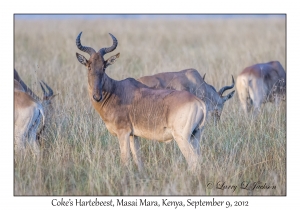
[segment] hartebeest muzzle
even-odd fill
[[[97,84],[97,82],[96,80],[93,90],[93,98],[96,102],[100,102],[102,99],[102,86],[101,84]]]
[[[102,99],[102,95],[98,95],[94,94],[93,97],[94,100],[98,102],[100,102]]]

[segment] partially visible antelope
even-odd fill
[[[208,84],[204,81],[205,75],[202,78],[198,71],[194,69],[187,69],[182,71],[174,72],[164,72],[149,76],[145,76],[138,79],[137,80],[151,88],[160,89],[165,89],[184,90],[189,92],[195,95],[199,98],[205,101],[208,113],[213,117],[215,123],[219,121],[223,108],[225,102],[233,96],[235,91],[233,91],[224,97],[223,94],[226,90],[232,89],[234,86],[234,79],[232,75],[232,85],[223,87],[217,92],[213,86]]]
[[[45,117],[42,105],[30,95],[24,91],[16,88],[14,90],[14,117],[15,139],[16,151],[24,149],[28,137],[28,143],[32,145],[35,152],[38,153],[39,149],[36,141],[37,135],[37,131],[42,118],[42,126],[44,126]],[[14,79],[14,83],[16,84],[19,82]]]
[[[110,133],[118,137],[121,153],[121,160],[124,165],[128,165],[130,156],[130,148],[134,159],[138,167],[139,171],[143,171],[143,165],[140,152],[140,145],[137,137],[155,140],[163,142],[169,142],[175,139],[191,170],[195,169],[200,150],[199,143],[202,129],[204,125],[206,113],[206,107],[203,101],[186,91],[164,90],[154,90],[139,82],[132,78],[129,78],[119,81],[114,80],[105,73],[106,68],[113,63],[119,57],[118,53],[104,61],[104,55],[115,50],[118,43],[116,38],[110,33],[113,42],[112,46],[108,48],[101,48],[97,53],[93,48],[82,46],[80,39],[82,32],[76,37],[76,44],[78,49],[91,55],[88,61],[83,55],[76,53],[78,61],[86,67],[88,71],[88,90],[90,99],[94,107],[101,117]]]
[[[251,108],[254,107],[254,116],[256,116],[259,112],[262,104],[268,102],[275,102],[276,106],[278,106],[281,100],[285,100],[286,94],[286,73],[279,61],[271,61],[267,63],[261,63],[250,66],[246,68],[238,75],[237,80],[237,90],[240,101],[243,109],[246,115],[247,115]]]
[[[43,100],[40,100],[39,97],[32,92],[21,79],[15,69],[14,71],[15,72],[14,81],[14,115],[15,137],[15,143],[17,151],[22,150],[25,146],[27,142],[32,145],[35,152],[37,153],[39,152],[39,148],[37,143],[37,139],[44,128],[45,124],[45,116],[44,111],[50,103],[50,100],[54,97],[52,89],[45,83],[43,83],[49,91],[47,94],[41,82],[40,84],[42,89],[44,93]],[[38,131],[39,126],[42,121],[41,129]],[[30,92],[26,91],[30,90]]]

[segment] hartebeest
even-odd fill
[[[14,114],[15,136],[15,143],[17,151],[22,150],[27,142],[32,145],[34,150],[38,153],[39,149],[37,142],[37,138],[40,134],[44,127],[45,123],[45,116],[44,111],[48,106],[50,102],[54,95],[52,90],[47,84],[43,82],[49,92],[47,94],[41,82],[40,84],[42,89],[44,93],[43,100],[40,100],[38,96],[33,93],[20,78],[16,70],[14,70]],[[38,133],[38,128],[40,123],[42,119],[42,127]]]
[[[165,89],[184,90],[189,92],[195,95],[199,98],[205,101],[208,113],[214,118],[215,122],[219,120],[223,109],[224,103],[233,96],[235,91],[232,91],[229,95],[223,96],[224,91],[234,88],[234,80],[232,76],[232,85],[223,87],[217,92],[215,88],[211,85],[207,84],[204,80],[205,76],[202,78],[198,71],[194,69],[188,69],[177,72],[164,72],[149,76],[143,76],[137,80],[151,88],[160,89]]]
[[[45,118],[43,108],[41,104],[30,95],[24,91],[18,88],[14,88],[14,116],[15,138],[16,151],[22,150],[25,146],[27,138],[29,143],[33,146],[35,152],[39,152],[38,146],[36,141],[37,135],[37,131],[42,118],[42,125],[43,127]],[[15,85],[19,81],[14,80]],[[21,87],[21,84],[17,85]]]
[[[272,61],[267,63],[261,63],[250,66],[246,68],[238,75],[237,80],[237,90],[240,101],[243,109],[246,115],[250,110],[253,105],[254,109],[254,115],[255,117],[258,113],[262,104],[268,102],[274,102],[277,106],[281,100],[285,100],[286,90],[286,73],[283,68],[279,61]]]
[[[82,32],[77,36],[76,43],[78,49],[91,55],[88,61],[83,55],[76,53],[78,61],[86,67],[88,71],[88,90],[90,99],[94,107],[101,117],[110,133],[118,137],[121,153],[121,159],[124,165],[128,165],[130,154],[130,146],[134,161],[141,172],[143,168],[140,151],[140,146],[137,137],[140,137],[165,142],[169,142],[174,139],[177,143],[180,149],[187,161],[191,170],[195,169],[198,156],[200,152],[199,144],[201,132],[204,125],[206,113],[206,107],[203,101],[187,91],[163,90],[154,90],[139,82],[132,78],[129,78],[119,81],[114,80],[105,73],[106,68],[113,63],[119,57],[119,53],[105,60],[104,55],[116,49],[118,43],[116,38],[110,34],[114,44],[108,48],[101,48],[97,53],[93,48],[82,46],[80,39]]]

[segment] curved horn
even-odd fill
[[[205,80],[206,72],[203,76],[203,82]]]
[[[118,41],[117,40],[113,35],[109,33],[109,34],[111,37],[113,41],[113,45],[111,47],[107,48],[101,48],[99,51],[100,55],[103,56],[108,53],[111,52],[116,49],[117,45],[118,45]]]
[[[233,76],[232,74],[232,85],[230,86],[225,86],[218,91],[220,92],[218,92],[221,97],[222,95],[226,90],[231,89],[234,87],[235,83]]]
[[[80,32],[76,39],[76,44],[79,50],[80,50],[87,53],[91,56],[93,54],[97,52],[93,49],[94,48],[82,46],[81,43],[80,39],[82,32]]]
[[[47,88],[49,92],[48,95],[48,97],[53,95],[53,90],[43,81],[42,80],[43,83]]]
[[[235,92],[235,90],[233,91],[227,95],[226,96],[222,96],[222,98],[224,102],[233,97],[233,96]]]
[[[48,98],[52,96],[53,96],[53,91],[43,80],[42,82],[41,84],[41,81],[40,84],[43,91],[44,97],[44,98]],[[48,92],[47,94],[44,88],[43,88],[42,83],[45,84],[43,85],[45,85],[48,90]]]
[[[44,98],[45,98],[47,94],[41,82],[39,82],[43,92]]]

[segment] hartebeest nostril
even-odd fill
[[[98,96],[97,95],[93,95],[93,99],[98,102],[102,99],[102,95]]]

